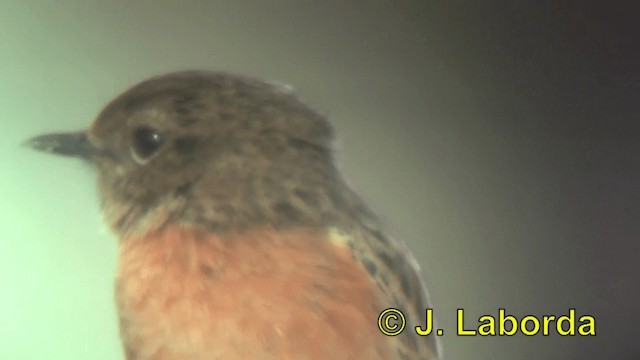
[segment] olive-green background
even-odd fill
[[[446,330],[443,339],[447,359],[638,359],[640,246],[639,125],[639,60],[630,9],[556,1],[459,2],[355,1],[196,1],[4,2],[0,6],[0,270],[0,359],[122,360],[111,291],[117,250],[109,231],[101,224],[91,168],[77,160],[45,156],[19,146],[24,138],[49,131],[75,130],[85,127],[108,100],[134,83],[154,74],[186,68],[221,69],[246,73],[291,84],[306,100],[331,117],[338,131],[338,156],[345,174],[364,197],[411,246],[425,271],[440,324]],[[597,337],[455,337],[455,309],[466,308],[470,323],[483,313],[495,314],[502,306],[515,315],[563,314],[571,307],[597,318]]]

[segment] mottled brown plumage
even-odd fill
[[[141,82],[112,101],[84,133],[69,135],[48,135],[32,139],[31,146],[50,152],[84,157],[96,166],[104,219],[120,238],[117,297],[124,346],[129,360],[192,359],[438,359],[436,337],[418,337],[412,330],[422,318],[429,301],[415,261],[403,243],[386,235],[378,219],[347,186],[333,162],[332,130],[328,121],[284,87],[229,73],[189,71],[169,74]],[[377,330],[377,315],[388,306],[402,308],[408,316],[407,332],[389,339]]]

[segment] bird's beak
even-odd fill
[[[36,150],[59,155],[80,157],[80,158],[88,160],[92,158],[97,152],[94,146],[89,141],[85,132],[76,132],[74,133],[46,134],[34,137],[24,142],[24,145]]]

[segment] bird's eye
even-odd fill
[[[134,130],[132,138],[132,153],[135,160],[140,163],[143,163],[151,159],[159,150],[163,143],[163,138],[159,132],[155,129],[150,127],[140,127]]]

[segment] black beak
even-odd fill
[[[77,132],[75,133],[49,134],[37,136],[26,141],[24,145],[36,150],[59,155],[80,157],[87,160],[92,158],[97,152],[96,150],[88,140],[86,134],[83,132]]]

